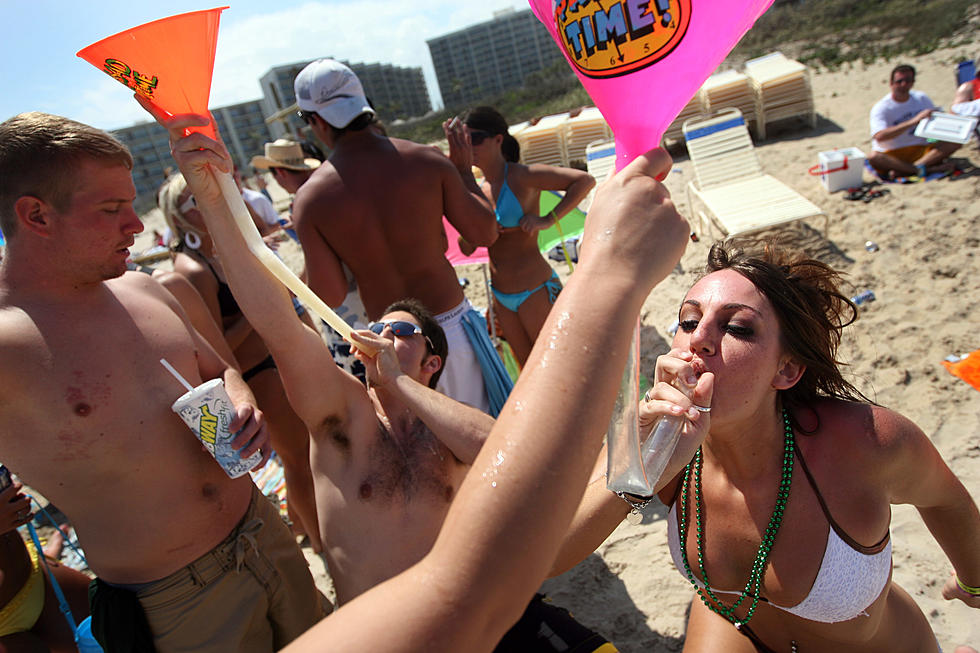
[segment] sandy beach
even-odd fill
[[[868,203],[845,200],[842,192],[828,194],[817,178],[807,174],[820,152],[840,147],[857,147],[869,154],[868,111],[888,90],[888,73],[897,63],[910,62],[918,69],[915,88],[928,94],[937,105],[948,107],[953,96],[955,63],[962,56],[980,53],[980,39],[971,44],[918,57],[866,65],[859,63],[834,72],[810,72],[818,119],[817,128],[791,122],[770,132],[768,139],[755,145],[764,170],[806,196],[829,215],[829,231],[823,234],[823,220],[811,220],[799,230],[792,228],[812,254],[842,270],[851,295],[871,289],[877,300],[862,306],[860,319],[846,331],[841,353],[851,381],[870,398],[907,416],[922,428],[976,499],[980,493],[980,393],[942,368],[944,357],[980,349],[980,248],[980,172],[973,168],[956,178],[916,184],[884,186],[891,192]],[[601,632],[625,652],[681,651],[688,605],[694,595],[691,587],[672,566],[666,544],[665,507],[650,505],[640,525],[622,524],[595,553],[573,570],[544,584],[544,591],[585,624]],[[913,508],[899,505],[893,511],[894,579],[916,599],[946,652],[961,644],[980,646],[980,616],[961,603],[944,602],[939,591],[952,568]],[[680,301],[702,267],[712,236],[703,232],[700,242],[690,244],[676,271],[650,294],[642,312],[642,371],[651,374],[657,356],[669,350],[668,326],[673,322]],[[666,182],[681,212],[689,217],[684,188],[694,174],[683,147],[673,150],[675,165]],[[476,306],[487,306],[480,266],[463,266],[458,273],[471,281],[466,291]],[[152,230],[163,226],[158,211],[146,216],[147,231],[139,237],[134,251],[148,247]],[[302,253],[289,241],[279,250],[294,269],[302,267]],[[961,163],[980,164],[976,140],[954,155]],[[311,564],[325,588],[330,584],[321,561],[310,554]],[[569,274],[564,264],[552,263],[563,279]],[[868,240],[878,243],[878,251],[865,250]]]

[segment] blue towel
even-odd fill
[[[493,346],[487,334],[487,324],[481,315],[475,310],[470,310],[463,315],[462,321],[464,329],[473,348],[480,365],[490,406],[490,414],[496,418],[502,409],[513,387],[513,383],[502,360]]]
[[[864,166],[867,171],[874,176],[876,180],[885,183],[897,183],[902,184],[915,183],[918,181],[931,181],[941,179],[947,177],[951,173],[945,172],[936,172],[930,173],[924,177],[897,177],[893,179],[889,179],[880,175],[869,162],[865,160]]]

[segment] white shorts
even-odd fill
[[[448,344],[448,357],[436,388],[447,396],[485,412],[490,412],[490,406],[484,383],[482,370],[472,345],[462,323],[462,318],[467,312],[475,310],[466,298],[461,304],[447,312],[434,316],[444,331]],[[483,334],[489,340],[490,336]]]

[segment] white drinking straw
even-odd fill
[[[188,382],[166,359],[160,359],[160,363],[189,391],[193,391],[194,388]]]

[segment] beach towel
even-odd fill
[[[513,386],[511,378],[504,364],[487,335],[487,325],[482,316],[474,310],[469,310],[463,316],[462,321],[463,327],[473,347],[474,352],[479,362],[490,407],[490,414],[495,417],[500,413]]]
[[[976,350],[969,354],[961,357],[953,356],[941,362],[943,366],[952,374],[962,379],[976,389],[980,391],[980,350]]]
[[[951,172],[937,172],[931,173],[923,177],[918,176],[902,177],[897,177],[891,179],[881,176],[867,160],[864,164],[866,170],[878,181],[885,183],[893,183],[906,184],[930,181],[941,179],[949,176]]]

